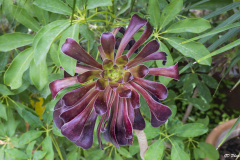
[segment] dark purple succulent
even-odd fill
[[[153,29],[147,20],[143,19],[136,15],[133,15],[130,21],[130,23],[121,40],[116,55],[114,53],[115,45],[116,41],[115,37],[118,31],[125,29],[121,27],[116,28],[111,32],[101,34],[101,45],[98,49],[103,60],[103,64],[99,63],[82,48],[75,40],[68,38],[61,48],[63,53],[85,64],[77,64],[75,71],[78,75],[71,77],[56,80],[50,83],[50,88],[54,99],[59,91],[76,83],[84,83],[84,85],[67,93],[59,100],[54,109],[53,116],[53,120],[56,125],[61,131],[63,135],[80,147],[86,149],[90,148],[93,143],[93,135],[95,123],[98,115],[102,115],[97,131],[97,135],[99,143],[101,149],[103,149],[100,132],[102,132],[104,139],[116,146],[132,144],[133,140],[133,129],[142,130],[145,128],[145,122],[140,111],[139,92],[144,97],[149,107],[151,114],[151,123],[153,127],[157,127],[165,123],[172,113],[170,108],[160,103],[159,100],[165,99],[168,93],[167,89],[163,84],[143,79],[147,75],[165,76],[175,79],[179,79],[178,67],[177,64],[171,67],[155,68],[151,68],[139,63],[152,60],[159,60],[166,61],[166,54],[163,52],[158,52],[159,48],[159,43],[155,40],[149,42],[142,49],[133,59],[129,60],[129,58],[140,46],[144,42],[149,38],[152,33]],[[139,39],[131,46],[126,54],[122,55],[123,51],[132,39],[133,35],[143,26],[145,26],[145,30]]]

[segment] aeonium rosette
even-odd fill
[[[81,47],[75,40],[68,38],[61,48],[63,53],[85,64],[77,64],[75,71],[78,75],[71,77],[56,80],[50,83],[50,88],[54,99],[59,91],[76,83],[84,83],[84,85],[67,93],[59,100],[54,109],[53,116],[53,120],[57,127],[61,129],[61,133],[70,140],[82,148],[87,149],[91,147],[93,143],[94,126],[98,115],[102,115],[97,130],[97,136],[101,150],[103,147],[101,140],[101,131],[103,134],[104,139],[116,146],[132,144],[133,140],[133,129],[142,131],[145,127],[145,122],[140,111],[139,92],[144,97],[149,107],[151,115],[151,126],[157,127],[165,123],[172,113],[170,108],[160,103],[159,100],[165,99],[168,93],[167,89],[163,84],[143,79],[147,75],[165,76],[175,79],[179,79],[178,67],[177,64],[173,66],[160,68],[149,68],[141,63],[146,61],[157,60],[167,61],[165,52],[158,52],[159,48],[159,44],[155,39],[146,44],[136,56],[129,61],[130,57],[140,46],[144,42],[152,35],[153,28],[147,20],[143,19],[134,14],[126,31],[121,27],[116,28],[111,32],[103,33],[100,40],[101,44],[98,48],[103,61],[102,65],[98,62]],[[145,26],[145,30],[139,39],[131,46],[126,54],[122,55],[123,51],[132,39],[133,35],[143,26]],[[114,45],[117,43],[115,37],[120,30],[124,34],[120,42],[117,47]],[[114,52],[115,47],[118,48],[116,55]]]

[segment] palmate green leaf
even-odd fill
[[[148,6],[147,10],[150,16],[150,21],[153,26],[157,29],[159,28],[161,20],[160,22],[160,8],[158,0],[149,0]]]
[[[35,0],[33,4],[34,4],[41,8],[54,13],[57,13],[65,15],[71,15],[72,11],[71,12],[71,8],[68,7],[67,4],[66,4],[60,0],[50,0],[52,1],[46,0]]]
[[[198,77],[196,73],[193,73],[189,76],[191,77],[189,77],[184,81],[183,86],[183,92],[184,90],[187,94],[187,92],[192,92],[195,87],[197,84],[199,80],[198,81]]]
[[[35,63],[33,59],[30,65],[30,76],[31,80],[36,87],[37,89],[41,91],[48,82],[48,70],[46,60],[46,56],[40,63],[37,67]]]
[[[203,124],[199,123],[190,123],[186,124],[182,126],[178,127],[179,128],[172,133],[170,132],[171,134],[175,133],[173,134],[180,137],[196,137],[200,135],[202,135],[208,131],[208,127],[207,129]]]
[[[36,142],[37,141],[32,141],[27,147],[26,149],[26,153],[29,158],[33,157],[32,156],[32,153],[34,146]]]
[[[127,158],[131,158],[132,157],[130,153],[128,152],[129,151],[124,148],[122,147],[121,146],[119,150],[116,150],[122,155]]]
[[[106,6],[112,6],[112,4],[111,0],[88,0],[87,3],[87,9],[93,9],[97,7]]]
[[[173,0],[169,3],[171,4],[169,4],[164,8],[160,18],[160,29],[164,28],[168,23],[169,25],[169,22],[173,20],[178,13],[182,10],[183,4],[183,0]]]
[[[166,45],[160,41],[159,44],[160,42],[160,47],[159,51],[162,51],[166,53],[167,54],[166,59],[167,57],[167,61],[165,65],[161,64],[164,62],[162,61],[156,61],[156,63],[159,68],[164,67],[172,66],[173,64],[173,60],[171,54],[168,49]],[[159,76],[159,81],[166,86],[168,86],[166,85],[170,82],[171,78],[167,77]]]
[[[62,37],[61,37],[59,45],[58,50],[55,54],[57,54],[59,61],[64,70],[70,74],[70,75],[74,76],[75,72],[75,71],[77,60],[64,54],[61,50],[62,45],[64,44],[67,38],[72,38],[78,42],[79,34],[79,25],[80,24],[76,23],[64,31]]]
[[[4,72],[5,68],[5,67],[8,61],[9,56],[9,52],[0,52],[0,58],[1,56],[0,63],[0,70],[3,70]]]
[[[26,154],[24,152],[19,150],[15,148],[11,148],[13,149],[6,149],[5,152],[11,156],[17,159],[27,159],[28,158]]]
[[[134,137],[134,139],[133,144],[129,146],[129,151],[132,156],[139,152],[140,150],[140,148],[138,142],[137,137]]]
[[[24,33],[20,33],[17,32],[13,33],[8,33],[1,36],[0,37],[0,51],[6,52],[22,46],[28,45],[28,44],[32,43],[34,36],[29,34]]]
[[[180,33],[185,32],[200,33],[210,28],[211,28],[211,27],[210,23],[206,20],[202,18],[188,18],[186,19],[185,19],[179,22],[175,23],[168,28],[164,33]]]
[[[205,37],[212,35],[214,35],[218,33],[220,33],[226,30],[233,28],[238,27],[240,26],[240,22],[235,23],[231,24],[230,24],[220,28],[212,30],[212,31],[206,33],[201,35],[187,40],[183,42],[182,43],[182,44],[187,43],[191,41],[192,41]]]
[[[6,120],[7,122],[8,119],[6,109],[6,105],[5,105],[1,103],[0,104],[0,117]]]
[[[199,98],[189,98],[188,101],[190,103],[195,107],[201,110],[202,111],[206,111],[211,108],[210,107],[208,104],[209,103],[203,102],[205,101]]]
[[[123,159],[119,154],[115,153],[114,158],[114,160],[123,160]]]
[[[50,55],[53,62],[54,62],[57,67],[60,67],[61,66],[59,57],[58,54],[59,56],[58,52],[58,48],[59,48],[57,44],[56,43],[52,43],[51,47],[50,48]]]
[[[43,141],[42,146],[42,150],[46,152],[45,158],[50,160],[54,159],[54,153],[52,143],[51,137],[50,136],[46,136],[46,137]]]
[[[164,141],[160,139],[154,142],[154,143],[150,145],[144,156],[144,159],[159,160],[163,158],[165,146],[164,145]]]
[[[203,142],[199,142],[198,144],[201,151],[202,150],[204,152],[205,156],[206,157],[212,160],[218,160],[219,158],[219,153],[213,145],[208,143]]]
[[[200,43],[195,42],[191,42],[183,44],[181,44],[181,43],[186,40],[184,38],[172,37],[168,37],[170,38],[165,38],[168,42],[171,45],[180,52],[184,55],[184,56],[193,58],[197,60],[202,58],[210,53],[204,45]],[[200,63],[200,64],[207,65],[211,65],[211,58],[210,57],[203,59]]]
[[[49,22],[49,16],[48,11],[45,10],[37,6],[38,5],[33,5],[34,13],[36,16],[39,22],[44,26],[48,24]]]
[[[39,137],[40,135],[41,137],[42,131],[32,130],[29,131],[21,135],[21,137],[19,139],[19,143],[20,145],[24,145]]]
[[[22,84],[22,78],[23,74],[29,67],[30,63],[33,58],[33,48],[28,48],[30,49],[27,49],[18,54],[19,55],[15,58],[14,59],[11,64],[7,70],[4,75],[4,82],[5,84],[10,86],[12,88],[10,89],[15,89],[19,88]]]
[[[16,3],[14,3],[18,5],[16,6],[18,6],[25,9],[31,17],[34,17],[35,16],[33,10],[34,12],[33,6],[31,1],[23,0],[16,0]],[[14,12],[13,13],[14,15]]]
[[[79,26],[79,31],[82,36],[88,40],[89,44],[88,50],[89,52],[92,48],[94,43],[94,34],[89,28],[86,24],[83,24]]]
[[[199,94],[204,98],[207,103],[209,103],[211,100],[211,93],[207,86],[203,83],[200,81],[199,81],[197,85],[197,89]]]
[[[205,155],[203,151],[198,148],[194,148],[193,150],[194,158],[197,160],[206,158],[205,157]]]
[[[171,159],[174,160],[190,160],[190,158],[186,152],[185,152],[183,148],[182,149],[180,145],[179,147],[179,142],[174,139],[175,138],[170,137],[170,141],[172,146],[171,155]]]
[[[234,124],[228,132],[224,137],[218,146],[217,150],[220,146],[221,146],[226,139],[232,132],[237,126],[240,122],[240,115]]]
[[[202,17],[205,19],[209,19],[213,17],[223,13],[237,7],[238,6],[240,6],[240,1],[236,2],[235,2],[228,5],[219,9],[208,14]]]
[[[33,41],[34,55],[34,60],[37,67],[44,58],[48,52],[50,48],[51,45],[57,36],[69,26],[70,24],[69,20],[57,20],[59,21],[55,21],[43,27],[35,36]]]
[[[28,28],[29,28],[34,31],[38,32],[41,28],[39,24],[34,18],[29,15],[29,14],[25,9],[15,5],[13,7],[13,13],[16,20]]]
[[[3,160],[4,158],[5,145],[3,145],[2,147],[1,145],[0,154],[0,159],[2,159]]]
[[[199,1],[195,3],[192,5],[190,5],[183,9],[182,11],[185,11],[192,8],[197,6],[210,0],[202,0],[200,1]],[[190,2],[191,2],[191,1],[190,0]]]
[[[146,126],[144,130],[144,134],[145,133],[147,139],[151,139],[154,138],[160,134],[160,132],[159,128],[156,128],[152,127],[150,122],[146,121],[145,120]]]
[[[33,158],[35,160],[41,160],[44,156],[45,158],[46,152],[47,151],[34,151]]]
[[[204,125],[206,128],[209,124],[209,117],[207,115],[206,117],[202,119],[203,118],[198,118],[196,122],[196,123],[200,123]]]
[[[205,56],[197,60],[196,62],[200,63],[200,64],[207,59],[221,53],[226,51],[239,45],[240,45],[240,39],[239,39],[235,41],[234,41],[231,43],[230,43],[223,47],[213,52],[212,53]]]
[[[3,85],[5,84],[0,84],[0,94],[5,95],[14,95],[14,93],[10,91],[7,87],[8,86]]]

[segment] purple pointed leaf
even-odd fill
[[[120,83],[124,83],[124,78],[125,77],[121,76],[114,82]]]
[[[167,121],[159,121],[154,114],[150,111],[151,113],[151,125],[154,127],[158,127],[166,122]]]
[[[148,21],[145,27],[145,29],[143,33],[136,43],[134,44],[128,52],[127,55],[127,57],[130,57],[132,54],[133,53],[139,48],[141,44],[145,42],[151,35],[153,31],[154,28],[151,26],[149,22]]]
[[[145,45],[141,51],[130,61],[129,61],[127,65],[128,67],[129,68],[130,68],[129,66],[134,66],[135,63],[137,63],[146,57],[155,52],[158,51],[158,50],[160,46],[157,40],[152,40],[154,41],[151,41]]]
[[[62,107],[64,104],[63,105],[63,101],[61,98],[57,103],[54,109],[53,116],[53,121],[58,129],[62,129],[60,128],[62,127],[64,123],[62,119],[59,118],[59,116],[61,113]]]
[[[100,92],[94,104],[94,106],[95,110],[98,115],[102,115],[102,114],[106,113],[107,109],[107,97],[109,90],[110,92],[110,88],[108,85],[104,91],[100,91]]]
[[[118,28],[114,28],[112,32],[112,33],[115,37],[116,35],[118,32],[118,31],[122,33],[123,35],[125,33],[125,29],[122,27],[116,27]]]
[[[81,73],[81,74],[88,71],[100,70],[100,69],[90,66],[79,64],[78,63],[75,69],[75,73]]]
[[[162,84],[157,82],[151,81],[144,79],[135,77],[133,81],[140,85],[142,87],[149,92],[154,95],[159,99],[162,100],[167,98],[168,92],[167,88]]]
[[[139,64],[147,61],[156,60],[161,60],[166,61],[166,53],[164,52],[156,52],[154,53],[153,53],[146,57],[140,60],[135,62],[136,63],[133,63],[127,67],[131,68]]]
[[[56,96],[58,92],[65,88],[74,84],[78,83],[77,77],[75,75],[74,77],[70,77],[56,80],[51,82],[49,85],[49,87],[51,91],[53,99],[55,99]]]
[[[151,68],[150,67],[149,72],[148,74],[152,75],[156,75],[160,76],[169,77],[174,79],[179,80],[179,74],[178,67],[178,63],[177,63],[173,66],[168,67],[156,68]]]
[[[61,119],[66,123],[72,120],[73,119],[79,114],[88,106],[91,101],[92,103],[93,98],[97,96],[99,92],[98,90],[91,90],[90,93],[89,93],[85,95],[72,107],[63,112],[60,116]]]
[[[105,79],[108,79],[108,72],[110,71],[106,70],[103,70],[100,74],[101,77]]]
[[[115,43],[115,39],[114,35],[110,32],[106,32],[108,33],[102,33],[101,38],[101,45],[105,54],[107,59],[109,59],[113,61],[114,59],[114,55]]]
[[[135,109],[134,110],[134,114],[135,116],[133,125],[133,129],[138,130],[143,130],[145,127],[146,126],[145,123],[144,119],[141,113],[139,108]]]
[[[133,91],[132,92],[130,99],[129,99],[131,103],[131,106],[135,109],[140,107],[141,106],[140,101],[140,96],[138,92],[129,84],[124,84]]]
[[[100,55],[103,61],[106,57],[106,56],[103,49],[101,45],[99,46],[98,47],[98,48]]]
[[[127,98],[126,101],[127,99],[128,113],[129,119],[132,125],[133,125],[134,121],[134,108],[132,106],[131,100],[130,99],[132,98]]]
[[[88,118],[83,130],[78,140],[76,141],[75,142],[76,145],[84,149],[88,149],[92,146],[93,142],[93,138],[95,123],[96,123],[97,115],[95,111],[94,112],[94,108]]]
[[[131,89],[128,88],[124,85],[120,85],[117,89],[117,93],[118,92],[120,97],[123,98],[130,98],[131,97],[131,93],[132,93]]]
[[[63,98],[62,98],[66,106],[71,106],[73,105],[79,100],[91,89],[95,86],[96,82],[97,81],[94,81],[90,83],[80,87],[71,91],[70,91],[63,96]]]
[[[129,69],[129,70],[133,76],[133,77],[137,77],[142,78],[146,76],[149,72],[149,70],[147,66],[143,65],[139,65],[137,66]]]
[[[133,133],[132,124],[129,117],[128,112],[128,107],[132,107],[130,106],[128,106],[126,98],[124,98],[124,109],[123,120],[126,132],[126,137],[127,139],[131,139],[133,137]]]
[[[116,124],[115,131],[117,141],[119,145],[123,145],[123,146],[127,144],[126,133],[124,125],[124,116],[123,118],[124,110],[124,98],[120,98],[119,100],[118,111]]]
[[[150,109],[154,114],[159,121],[166,121],[172,114],[172,112],[170,108],[162,104],[155,101],[142,87],[135,83],[131,81],[132,82],[129,82],[132,86],[140,92],[146,101]]]
[[[103,64],[103,68],[104,70],[108,69],[112,69],[113,67],[113,61],[109,59],[104,59]]]
[[[95,88],[96,89],[102,91],[100,90],[105,90],[105,89],[108,84],[108,80],[103,79],[105,78],[101,78],[97,80]]]
[[[102,65],[99,63],[89,54],[73,39],[71,38],[67,38],[65,43],[62,45],[61,49],[63,53],[79,61],[92,66],[97,68],[102,69]]]
[[[77,77],[79,83],[84,83],[95,78],[100,77],[100,73],[103,71],[88,71],[84,73],[77,76]]]
[[[123,55],[119,57],[116,59],[116,64],[119,65],[126,65],[128,62],[128,57],[125,55]]]
[[[129,72],[125,72],[124,77],[124,82],[126,83],[130,81],[134,78],[132,74]]]
[[[99,144],[99,147],[103,150],[104,150],[103,145],[101,139],[101,130],[104,120],[106,116],[106,112],[101,118],[99,124],[97,128],[97,136]]]
[[[109,84],[111,88],[111,89],[115,91],[119,86],[120,84],[116,82],[110,81]]]
[[[134,14],[131,19],[127,29],[123,37],[118,50],[116,56],[116,58],[120,57],[122,54],[122,53],[130,40],[131,40],[134,34],[142,27],[147,23],[147,20],[145,19],[140,18],[138,15]]]

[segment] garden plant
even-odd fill
[[[206,158],[216,160],[224,156],[219,153],[215,146],[204,141],[207,136],[216,125],[234,118],[238,118],[232,129],[239,123],[240,108],[229,105],[229,93],[238,93],[240,59],[240,1],[228,0],[0,0],[1,13],[0,42],[0,160],[13,160],[17,159],[36,160],[142,160],[201,160]],[[236,97],[233,104],[240,105],[239,101]],[[230,131],[218,147],[220,147],[232,130]]]

